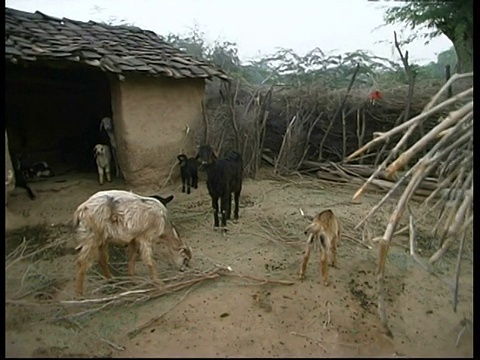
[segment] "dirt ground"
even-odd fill
[[[472,235],[468,238],[462,264],[457,312],[452,310],[452,291],[444,281],[427,273],[413,261],[407,249],[408,237],[398,236],[389,252],[386,273],[387,311],[393,339],[382,333],[376,306],[376,247],[369,239],[382,235],[393,204],[389,204],[370,221],[362,245],[362,230],[356,231],[354,227],[383,195],[370,190],[357,205],[349,202],[357,186],[328,183],[309,177],[274,178],[267,167],[256,180],[245,179],[238,223],[230,223],[226,235],[212,229],[213,218],[204,178],[190,196],[182,192],[178,181],[162,189],[161,195],[175,194],[175,199],[168,205],[171,217],[185,242],[191,246],[194,254],[189,272],[200,273],[218,265],[231,267],[233,276],[221,276],[200,282],[193,287],[148,300],[139,295],[137,302],[100,307],[101,302],[78,305],[59,305],[61,301],[74,300],[75,244],[72,230],[68,223],[76,206],[93,193],[102,189],[129,189],[119,180],[99,186],[94,174],[61,176],[31,185],[39,197],[32,202],[21,188],[9,195],[7,211],[6,357],[473,357],[473,330],[468,326],[456,345],[463,318],[473,319],[473,264]],[[340,219],[343,235],[338,250],[338,268],[330,268],[331,286],[325,287],[320,281],[318,254],[312,255],[305,280],[298,281],[298,273],[306,239],[302,233],[308,222],[299,215],[299,207],[309,214],[331,207]],[[113,284],[103,279],[95,264],[87,275],[85,298],[99,299],[128,291],[124,252],[111,247],[110,260],[112,272],[118,276]],[[453,283],[457,249],[456,245],[434,267],[441,278]],[[424,258],[433,253],[431,227],[417,227],[418,246]],[[155,263],[163,280],[179,275],[173,267],[158,256]],[[128,332],[156,317],[160,319],[130,338]],[[148,279],[148,270],[138,261],[137,280]],[[280,284],[276,280],[291,281],[292,285]],[[149,189],[133,189],[146,195]],[[254,281],[247,276],[270,281]]]

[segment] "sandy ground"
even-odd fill
[[[75,273],[75,244],[72,230],[67,224],[76,206],[99,189],[128,189],[119,179],[100,187],[93,174],[71,175],[31,184],[39,198],[32,202],[21,188],[10,194],[7,210],[7,256],[6,315],[6,356],[15,357],[473,357],[473,337],[471,328],[467,328],[456,345],[462,319],[473,319],[473,265],[472,238],[468,239],[462,266],[457,313],[452,310],[452,296],[448,284],[424,271],[411,258],[406,248],[407,237],[398,237],[389,252],[386,274],[388,319],[394,338],[382,334],[376,308],[376,249],[375,244],[362,243],[362,232],[353,229],[382,195],[368,192],[359,204],[350,203],[355,186],[327,183],[311,178],[274,179],[268,169],[264,169],[258,180],[245,180],[238,224],[230,223],[227,235],[212,229],[213,221],[205,181],[189,195],[180,192],[180,182],[166,186],[159,194],[174,194],[175,198],[168,206],[183,239],[194,249],[190,272],[202,272],[217,264],[231,267],[232,272],[243,276],[225,276],[203,281],[191,288],[146,301],[126,305],[106,307],[102,310],[79,316],[77,306],[58,306],[58,301],[74,299],[73,284]],[[344,235],[338,249],[338,268],[330,268],[331,286],[325,287],[320,281],[318,254],[312,254],[305,281],[298,281],[298,272],[306,240],[303,231],[308,222],[299,215],[300,206],[309,214],[331,207],[340,219]],[[98,274],[98,267],[94,264],[87,277],[86,298],[96,298],[113,295],[96,291],[107,282]],[[456,246],[434,267],[441,277],[452,283],[456,258]],[[383,233],[388,213],[380,212],[371,222],[365,235],[368,240]],[[432,229],[417,228],[418,243],[423,256],[431,254]],[[156,264],[162,278],[176,277],[177,271],[158,257]],[[126,276],[124,260],[111,254],[111,266],[117,275]],[[162,314],[161,318],[131,339],[126,333]],[[34,249],[43,247],[64,238],[62,245],[27,257]],[[138,278],[149,278],[147,270],[140,261],[136,269]],[[21,259],[19,247],[24,238],[27,246]],[[293,285],[278,284],[275,280],[292,281]],[[242,275],[271,281],[251,281]]]

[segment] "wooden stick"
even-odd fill
[[[460,110],[452,111],[446,119],[436,126],[423,137],[402,154],[392,163],[387,167],[386,172],[388,176],[390,176],[400,169],[402,169],[419,150],[425,147],[435,139],[440,132],[458,122],[465,122],[473,117],[473,101],[465,105]]]
[[[404,121],[408,121],[410,114],[411,104],[413,96],[415,80],[415,73],[411,69],[411,67],[408,62],[408,51],[406,51],[404,56],[400,48],[397,37],[396,31],[394,31],[394,43],[397,50],[399,54],[405,70],[408,80],[408,86],[407,99],[404,112],[403,113],[404,117]]]
[[[470,73],[465,73],[461,74],[455,73],[442,87],[432,99],[424,108],[423,112],[430,110],[433,106],[448,88],[456,81],[465,78],[469,77],[473,77],[473,72],[468,72]]]
[[[415,243],[415,232],[413,216],[409,208],[410,215],[409,216],[409,226],[410,232],[409,236],[410,244],[410,254],[415,261],[425,270],[430,273],[433,273],[433,270],[426,264],[422,261],[420,259],[416,253],[415,248],[416,248]]]
[[[472,205],[473,201],[473,183],[470,192],[465,192],[465,197],[460,207],[456,213],[454,222],[449,226],[448,233],[449,238],[442,246],[438,251],[433,254],[429,260],[430,264],[432,264],[440,259],[442,255],[446,252],[450,245],[453,240],[453,236],[458,233],[458,229],[461,223],[461,220],[465,218],[467,211]]]
[[[385,299],[384,278],[385,262],[388,252],[389,247],[394,231],[415,188],[426,174],[425,170],[427,166],[426,161],[420,161],[421,165],[418,171],[414,175],[408,185],[398,202],[397,206],[393,212],[387,225],[385,232],[381,241],[379,244],[379,253],[376,273],[377,275],[378,310],[381,322],[387,336],[392,337],[394,336],[388,326],[386,311]]]
[[[191,285],[191,286],[182,296],[179,300],[168,309],[157,316],[137,327],[128,332],[127,335],[129,338],[133,338],[143,331],[145,329],[149,327],[158,321],[177,306],[186,298],[188,294],[194,290],[194,289],[199,283]]]
[[[463,250],[466,237],[466,229],[467,231],[466,227],[463,232],[463,235],[461,239],[458,252],[457,261],[454,280],[453,299],[453,309],[455,313],[457,310],[458,294],[460,269]]]
[[[58,240],[46,246],[32,252],[24,256],[23,255],[24,250],[25,251],[26,247],[23,248],[22,253],[19,257],[16,258],[6,265],[5,269],[7,270],[16,263],[22,260],[28,259],[29,258],[50,248],[66,243],[67,240],[63,240],[59,241]]]
[[[338,115],[343,108],[348,96],[349,95],[355,80],[360,68],[360,64],[358,63],[353,74],[345,95],[342,101],[336,110],[320,142],[319,147],[319,151],[318,160],[320,161],[322,158],[322,153],[324,144]]]

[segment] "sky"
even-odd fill
[[[406,39],[413,31],[401,24],[393,26],[383,26],[384,7],[392,2],[385,0],[376,1],[362,0],[240,0],[236,1],[230,0],[5,0],[6,7],[31,12],[39,11],[45,14],[57,17],[83,21],[107,21],[111,18],[127,22],[146,30],[151,30],[160,35],[174,34],[187,34],[196,25],[204,33],[207,41],[212,42],[216,40],[233,42],[237,44],[240,58],[243,62],[273,53],[280,48],[291,49],[301,56],[317,47],[327,54],[342,54],[359,50],[367,50],[374,54],[400,62],[399,57],[393,45],[393,30],[397,31],[399,40]],[[451,47],[452,43],[443,34],[426,45],[424,39],[420,39],[402,48],[403,51],[408,50],[411,61],[422,64],[434,61],[439,53]]]

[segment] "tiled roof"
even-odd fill
[[[101,68],[102,70],[118,74],[139,73],[152,76],[163,76],[175,78],[208,78],[217,77],[223,79],[228,79],[226,73],[211,63],[196,58],[174,47],[153,32],[130,26],[112,26],[91,21],[87,22],[56,18],[38,12],[30,13],[9,8],[5,8],[5,60],[15,63],[22,61],[69,61],[82,63]]]

